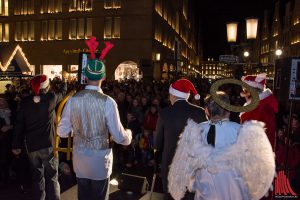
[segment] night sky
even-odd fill
[[[213,58],[216,60],[218,60],[219,55],[225,54],[225,50],[229,48],[227,43],[226,28],[226,22],[234,21],[239,22],[238,31],[246,31],[241,29],[245,29],[245,22],[245,18],[250,17],[261,17],[259,23],[263,22],[262,21],[263,13],[265,9],[269,9],[273,10],[275,4],[275,0],[196,0],[197,4],[196,8],[200,18],[200,25],[202,33],[202,38],[203,50],[203,57],[205,61],[208,58]]]

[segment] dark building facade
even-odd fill
[[[0,0],[0,47],[3,52],[8,48],[19,46],[26,56],[34,74],[45,73],[51,77],[60,76],[67,78],[75,76],[79,61],[79,53],[88,51],[84,41],[92,36],[96,37],[99,42],[99,51],[104,47],[104,40],[110,40],[115,46],[106,57],[107,77],[111,79],[121,79],[141,76],[159,79],[169,74],[171,70],[180,71],[182,67],[198,65],[198,42],[195,16],[192,9],[193,1],[182,0],[67,0]],[[3,60],[1,66],[9,65]],[[3,66],[2,71],[6,71]]]

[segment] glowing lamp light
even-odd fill
[[[281,49],[277,49],[275,52],[276,56],[278,56],[282,55],[282,50]]]
[[[250,55],[248,51],[245,51],[244,53],[244,57],[249,57],[249,55]]]
[[[155,59],[157,60],[155,61],[160,61],[160,57],[161,57],[160,53],[156,53]]]
[[[236,22],[230,22],[232,23],[228,23],[226,24],[227,30],[227,41],[230,42],[236,42],[237,36],[237,29],[238,23]]]
[[[257,34],[258,20],[257,18],[247,18],[246,21],[246,25],[247,39],[256,39]]]

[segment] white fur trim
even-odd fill
[[[273,94],[271,90],[268,88],[266,89],[262,92],[259,94],[259,99],[262,100]]]
[[[33,100],[35,103],[39,103],[40,101],[40,96],[35,96],[34,95]]]
[[[49,85],[49,79],[46,75],[46,80],[40,84],[40,89],[44,89],[48,87],[47,86]]]
[[[200,98],[200,95],[198,94],[197,94],[193,97],[197,100],[201,99]]]
[[[188,99],[190,95],[190,93],[185,93],[175,89],[170,85],[169,92],[171,94],[178,97]]]
[[[258,74],[255,79],[256,82],[260,82],[266,79],[266,73],[261,73],[263,74]]]
[[[243,80],[243,82],[244,82],[250,86],[253,87],[261,89],[264,89],[265,87],[265,85],[252,81]]]

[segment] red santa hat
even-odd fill
[[[266,85],[266,75],[267,74],[263,73],[256,76],[252,75],[250,75],[244,76],[240,79],[247,84],[252,87],[261,89],[265,89]]]
[[[35,103],[36,103],[40,102],[40,98],[39,93],[40,93],[40,89],[44,89],[48,87],[49,85],[49,80],[47,76],[45,75],[38,75],[36,76],[30,81],[32,89],[35,95],[33,99]]]
[[[186,79],[180,79],[171,84],[169,89],[169,93],[175,96],[182,98],[188,99],[190,95],[190,92],[191,90],[194,95],[194,98],[197,100],[201,99],[200,98],[200,96],[196,90],[193,84],[193,83]]]

